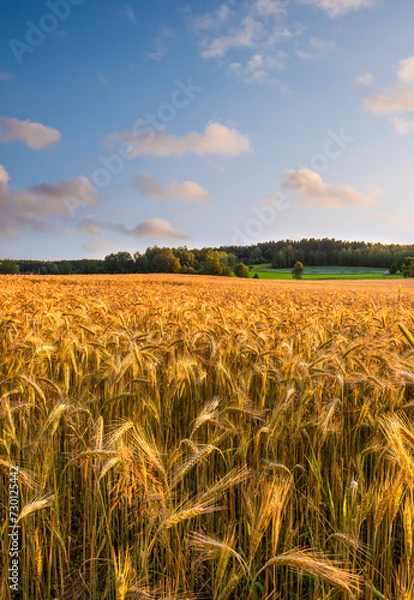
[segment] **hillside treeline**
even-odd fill
[[[0,273],[41,274],[55,275],[76,274],[119,274],[142,273],[178,273],[201,274],[223,276],[230,276],[234,273],[239,276],[248,276],[248,270],[234,255],[221,251],[208,248],[190,250],[185,247],[174,248],[160,247],[155,246],[147,249],[143,254],[136,252],[133,256],[128,252],[121,252],[109,254],[102,260],[92,260],[88,259],[55,261],[23,260],[15,261],[8,259],[0,260]]]
[[[219,249],[234,254],[240,261],[251,264],[258,264],[271,261],[273,268],[292,268],[296,261],[300,261],[306,266],[342,266],[390,268],[394,265],[398,271],[409,256],[414,256],[414,244],[406,245],[371,243],[356,241],[352,242],[325,238],[321,239],[306,238],[299,241],[286,240],[266,242],[248,246],[224,246]]]
[[[292,268],[298,260],[306,266],[337,266],[374,267],[387,269],[391,272],[404,271],[404,265],[410,264],[414,253],[414,245],[388,245],[379,243],[353,242],[331,239],[305,239],[299,241],[287,240],[266,242],[248,246],[223,246],[219,248],[188,249],[184,247],[173,248],[153,246],[149,248],[143,253],[137,252],[132,256],[128,251],[109,254],[102,260],[89,259],[56,261],[22,260],[14,261],[6,259],[0,260],[0,273],[71,274],[155,273],[187,273],[230,276],[233,272],[240,276],[247,276],[242,264],[252,264],[271,263],[273,268]]]

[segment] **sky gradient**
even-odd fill
[[[274,239],[313,237],[404,243],[413,243],[414,44],[412,40],[414,4],[406,0],[268,0],[211,2],[167,0],[117,2],[113,0],[20,0],[0,7],[0,257],[44,259],[101,258],[110,252],[143,250],[153,245],[200,247],[207,245],[249,244]]]

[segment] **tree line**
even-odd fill
[[[392,273],[400,271],[407,276],[414,276],[414,245],[403,245],[345,241],[326,238],[322,239],[305,238],[299,241],[287,240],[266,242],[247,246],[224,246],[217,248],[189,249],[185,246],[176,248],[154,246],[148,248],[144,253],[136,252],[133,256],[128,252],[111,253],[101,260],[88,259],[53,261],[0,259],[0,273],[69,274],[154,273],[184,273],[229,276],[234,274],[243,277],[249,276],[246,265],[268,263],[274,268],[287,268],[292,269],[298,261],[307,266],[337,266],[374,267],[387,269]]]
[[[248,277],[248,269],[235,255],[224,251],[211,248],[196,249],[190,250],[185,247],[172,248],[155,246],[148,248],[142,255],[139,251],[132,255],[128,252],[111,253],[102,260],[85,259],[77,260],[48,261],[34,260],[16,260],[6,259],[0,260],[0,274],[29,274],[52,275],[87,274],[121,274],[144,273],[174,273],[203,274],[207,275]]]
[[[326,238],[321,239],[305,238],[299,241],[287,240],[265,242],[246,246],[223,246],[219,249],[231,253],[246,264],[260,264],[266,262],[271,263],[273,268],[293,268],[296,262],[300,261],[306,266],[336,266],[373,267],[399,271],[407,261],[414,256],[414,244],[408,245],[373,243],[358,241],[351,242]]]

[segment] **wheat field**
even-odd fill
[[[185,600],[189,599],[242,600],[414,599],[414,337],[414,282],[274,282],[183,276],[135,276],[1,277],[0,285],[0,471],[1,475],[0,598],[9,599],[9,468],[19,468],[19,583],[23,600],[146,599]]]

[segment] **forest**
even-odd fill
[[[57,274],[118,274],[145,273],[179,273],[228,276],[235,274],[239,276],[247,276],[247,270],[242,266],[269,263],[276,269],[292,268],[298,260],[306,266],[346,266],[384,268],[393,273],[400,271],[411,276],[411,265],[414,255],[414,245],[405,245],[374,243],[359,241],[350,242],[326,238],[322,239],[305,238],[299,241],[287,240],[265,242],[246,246],[222,246],[218,248],[189,249],[184,246],[173,248],[156,246],[147,248],[144,253],[136,252],[132,255],[125,251],[109,254],[103,259],[60,260],[54,261],[0,259],[0,273],[7,274],[17,273],[50,275]]]

